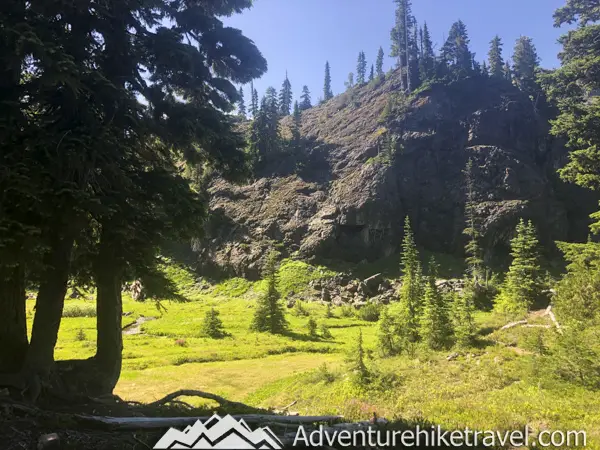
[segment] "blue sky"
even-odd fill
[[[240,29],[255,42],[269,63],[269,72],[253,82],[261,97],[269,86],[280,89],[287,70],[293,89],[294,97],[299,98],[303,84],[309,85],[314,104],[322,95],[325,60],[329,60],[332,72],[332,84],[334,95],[342,92],[349,72],[355,72],[358,51],[365,51],[369,64],[374,63],[379,45],[385,50],[385,69],[391,68],[395,61],[388,57],[390,42],[390,31],[394,22],[395,3],[391,0],[256,0],[253,8],[225,20],[226,25]],[[427,21],[436,48],[441,47],[452,23],[460,18],[467,24],[471,42],[470,47],[480,62],[486,57],[490,41],[496,33],[504,40],[504,59],[510,57],[515,40],[522,35],[530,36],[536,45],[543,67],[552,68],[558,65],[557,54],[561,47],[555,42],[565,29],[554,29],[552,15],[555,9],[564,5],[565,0],[413,0],[413,12],[420,24]],[[249,87],[245,91],[247,102],[249,98]]]

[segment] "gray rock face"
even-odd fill
[[[384,81],[354,89],[302,114],[302,133],[305,143],[302,153],[282,155],[265,167],[260,178],[251,184],[236,186],[218,179],[211,187],[211,210],[213,214],[206,237],[199,245],[200,259],[206,266],[253,278],[258,275],[265,249],[277,242],[285,254],[311,258],[356,261],[376,259],[399,251],[404,217],[410,216],[418,244],[431,250],[452,253],[461,253],[466,239],[463,234],[465,194],[463,170],[469,157],[473,159],[476,193],[485,247],[488,252],[505,251],[519,217],[535,221],[543,241],[585,238],[587,216],[598,203],[585,192],[562,184],[555,175],[556,168],[564,163],[566,150],[548,136],[548,121],[538,116],[530,99],[503,80],[467,79],[448,86],[434,85],[414,96],[401,112],[384,117],[386,106],[393,101],[399,82],[395,73]],[[285,135],[290,119],[282,120],[282,129]]]

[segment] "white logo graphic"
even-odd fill
[[[283,448],[283,444],[268,427],[260,428],[254,431],[242,419],[238,421],[229,414],[222,418],[215,414],[203,424],[199,419],[193,426],[187,426],[182,432],[174,428],[169,429],[153,448],[161,450],[178,449],[199,449],[248,450],[260,449],[279,450]]]

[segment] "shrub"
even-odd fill
[[[313,338],[317,337],[317,323],[314,318],[310,317],[307,323],[307,328],[309,336],[313,337]]]
[[[315,382],[324,382],[327,384],[331,383],[335,381],[336,377],[329,369],[326,363],[323,363],[316,371],[314,379]]]
[[[304,304],[302,301],[298,300],[294,303],[293,313],[295,316],[300,317],[305,317],[309,315],[308,311],[305,309]]]
[[[389,357],[398,354],[400,351],[400,347],[398,338],[396,334],[396,325],[394,319],[389,313],[388,308],[384,308],[379,321],[377,333],[378,347],[379,352],[382,357]]]
[[[359,319],[370,322],[377,322],[380,316],[381,308],[378,304],[371,302],[359,309],[356,314]]]
[[[325,318],[333,318],[334,316],[331,306],[332,305],[328,303],[326,307],[325,316]]]
[[[320,333],[322,338],[325,339],[329,339],[333,338],[333,337],[329,329],[325,324],[321,324],[320,329]]]
[[[186,339],[180,338],[175,341],[175,345],[181,347],[187,347],[188,345]]]
[[[78,329],[75,335],[75,340],[78,341],[86,341],[87,339],[87,337],[83,329],[79,328],[81,329]]]
[[[64,307],[63,313],[63,317],[70,318],[91,318],[97,316],[97,312],[95,307],[91,306],[85,306],[76,305],[72,306]]]
[[[344,318],[354,317],[354,310],[351,306],[347,305],[344,305],[340,307],[340,316]]]
[[[223,324],[219,316],[219,312],[213,308],[206,312],[203,322],[201,332],[202,335],[215,339],[224,338],[226,335]]]

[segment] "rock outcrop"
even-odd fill
[[[206,238],[199,247],[202,254],[200,260],[229,273],[253,278],[258,275],[263,254],[268,247],[278,243],[286,254],[309,258],[355,261],[376,259],[399,251],[404,216],[410,216],[418,244],[434,251],[460,253],[464,245],[464,213],[465,195],[463,170],[469,158],[473,160],[478,213],[488,256],[498,252],[505,252],[519,216],[535,221],[543,241],[585,238],[587,231],[587,216],[597,204],[585,191],[563,186],[554,173],[564,162],[566,151],[560,143],[548,136],[548,121],[540,116],[531,100],[508,82],[481,78],[461,80],[450,85],[435,84],[406,99],[398,94],[399,80],[396,74],[389,74],[385,80],[356,88],[302,114],[303,150],[280,155],[263,168],[255,182],[239,186],[218,179],[211,187],[211,219]],[[290,118],[281,121],[284,133],[290,124]]]

